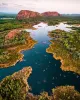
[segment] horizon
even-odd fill
[[[80,0],[16,0],[18,1],[14,0],[0,0],[0,12],[12,13],[16,14],[21,10],[29,10],[41,13],[43,12],[50,11],[56,12],[55,11],[61,14],[80,14],[80,7],[79,9],[80,4]]]
[[[80,14],[80,13],[60,13],[57,11],[44,11],[47,12],[58,12],[59,14],[70,15],[77,14],[75,15],[79,14]],[[0,11],[0,13],[9,14],[18,14],[21,10],[17,12],[10,12]],[[30,11],[37,12],[41,14],[41,13],[37,11],[29,10]],[[27,10],[29,9],[24,9]],[[43,11],[42,13],[44,13]]]

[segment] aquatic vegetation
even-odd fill
[[[61,68],[66,71],[73,71],[79,74],[80,74],[80,45],[79,47],[80,39],[80,33],[76,31],[68,32],[67,32],[60,30],[55,30],[51,32],[50,31],[49,36],[52,38],[51,43],[52,43],[48,49],[47,48],[47,52],[52,53],[53,53],[55,58],[57,59],[61,59],[62,64]]]

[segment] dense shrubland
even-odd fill
[[[25,50],[26,48],[26,50],[32,47],[35,43],[35,42],[30,36],[28,32],[24,31],[18,31],[18,33],[16,33],[14,37],[9,38],[8,39],[7,34],[11,35],[11,31],[10,33],[6,32],[7,33],[3,32],[1,35],[0,42],[0,67],[7,67],[12,65],[16,63],[16,61],[20,60],[23,56],[20,52],[21,50]]]
[[[47,52],[53,53],[54,55],[57,59],[61,59],[62,60],[62,64],[61,68],[64,70],[70,71],[68,70],[73,71],[80,74],[80,45],[79,47],[80,43],[80,33],[77,31],[66,32],[61,30],[53,30],[53,31],[49,33],[49,36],[52,38],[51,43],[52,43],[48,49],[47,48]]]
[[[17,20],[16,18],[14,19],[0,19],[0,32],[13,29],[20,28],[24,28],[25,26],[29,26],[31,23],[33,25],[38,23],[41,22],[45,22],[49,24],[50,25],[55,25],[61,22],[66,22],[68,24],[80,24],[80,18],[78,17],[69,17],[59,16],[57,17],[42,17],[30,18],[22,20]]]

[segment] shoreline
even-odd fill
[[[0,90],[1,94],[0,97],[3,98],[4,98],[3,93],[5,94],[6,90],[5,92],[5,89],[7,85],[8,94],[9,92],[8,97],[6,95],[5,98],[11,98],[12,99],[13,96],[14,99],[14,96],[15,96],[16,100],[18,96],[19,97],[20,97],[20,100],[25,100],[26,98],[26,97],[31,99],[28,100],[38,100],[42,98],[46,100],[47,98],[47,100],[51,100],[55,99],[56,100],[61,98],[61,100],[65,100],[63,99],[66,98],[66,93],[67,95],[67,99],[69,99],[68,97],[72,98],[72,94],[74,99],[75,98],[76,100],[76,97],[80,98],[80,92],[76,90],[74,86],[72,85],[71,87],[70,85],[58,86],[54,88],[52,88],[52,91],[50,95],[48,92],[44,91],[40,92],[40,94],[33,94],[32,91],[30,93],[31,88],[28,82],[28,79],[32,73],[32,67],[30,66],[26,66],[28,67],[25,67],[17,72],[16,72],[11,75],[7,76],[3,79],[2,79],[0,83],[1,91]],[[18,95],[14,95],[12,94],[12,97],[11,97],[10,96],[10,91],[14,92],[15,91],[17,92],[15,93],[18,93],[17,90],[15,90],[15,85],[17,89],[20,88],[19,90],[19,94]],[[16,82],[17,84],[14,83]],[[19,96],[21,95],[21,97]],[[2,98],[1,100],[3,100]]]
[[[76,72],[77,68],[75,67],[71,67],[70,65],[65,67],[64,63],[65,65],[65,60],[60,56],[57,57],[55,52],[50,51],[49,49],[51,48],[51,44],[53,44],[55,43],[50,41],[51,43],[47,49],[46,50],[47,53],[49,53],[53,54],[53,58],[57,59],[55,60],[60,60],[61,64],[60,68],[61,68],[62,71],[70,71],[80,75],[80,72]],[[53,48],[55,48],[54,46]]]
[[[30,33],[28,37],[26,40],[27,43],[28,41],[28,43],[21,45],[16,45],[18,46],[8,48],[8,50],[12,49],[13,51],[15,47],[15,50],[18,55],[18,59],[12,62],[11,62],[4,64],[0,64],[0,68],[6,68],[10,67],[15,66],[17,62],[22,61],[23,61],[23,59],[24,55],[20,52],[27,50],[32,49],[37,42],[38,41],[33,40],[30,36]]]

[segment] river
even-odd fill
[[[30,32],[31,37],[39,42],[32,48],[33,49],[22,51],[23,55],[24,53],[24,58],[22,62],[19,62],[14,66],[7,68],[0,68],[0,80],[7,76],[12,74],[17,71],[21,70],[23,67],[27,66],[31,66],[33,70],[31,75],[28,80],[29,85],[32,87],[32,91],[30,92],[33,92],[35,94],[40,94],[40,92],[44,91],[48,91],[46,92],[50,93],[52,88],[54,88],[58,86],[67,85],[71,85],[75,86],[75,87],[79,92],[80,90],[80,75],[77,74],[73,72],[68,71],[66,72],[61,70],[60,68],[61,64],[60,60],[55,60],[57,59],[53,58],[53,55],[52,54],[46,53],[46,48],[48,48],[50,43],[49,40],[52,38],[48,37],[48,32],[52,30],[59,29],[67,31],[70,31],[71,29],[67,27],[71,27],[69,25],[62,23],[61,23],[58,25],[53,26],[49,26],[45,23],[42,23],[32,26],[36,28],[36,30],[28,29],[24,29],[29,32]]]

